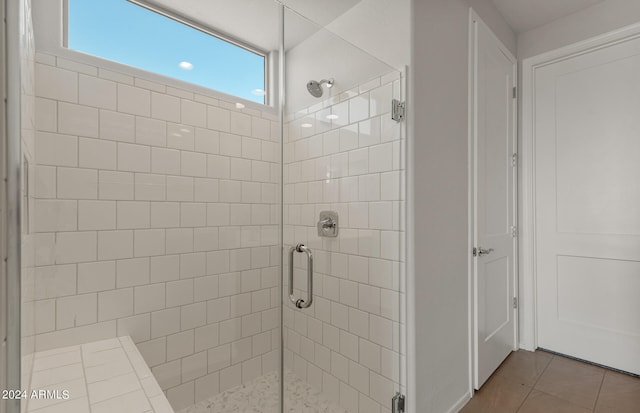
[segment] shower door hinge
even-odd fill
[[[517,297],[513,297],[513,308],[516,309],[518,308],[518,299]]]
[[[405,396],[398,392],[397,392],[392,399],[392,413],[405,413]]]
[[[405,117],[406,106],[405,102],[402,102],[397,99],[393,99],[392,102],[392,119],[397,122],[401,122]]]

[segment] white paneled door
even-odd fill
[[[535,81],[535,137],[537,309],[538,346],[640,375],[640,39],[636,38],[611,44],[549,64],[536,70]]]
[[[514,297],[515,293],[515,181],[516,171],[514,159],[515,145],[515,102],[513,91],[515,84],[515,60],[482,22],[476,19],[472,25],[475,35],[474,82],[474,187],[474,236],[476,251],[474,260],[475,320],[475,351],[474,386],[478,390],[516,346]]]

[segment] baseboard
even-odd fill
[[[462,410],[463,407],[468,403],[471,398],[471,396],[469,392],[468,392],[463,395],[463,397],[458,400],[448,411],[448,413],[457,413]]]

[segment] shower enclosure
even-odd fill
[[[176,412],[281,412],[386,413],[401,405],[405,386],[405,128],[402,110],[406,85],[405,69],[392,67],[350,42],[347,27],[362,5],[358,0],[338,2],[335,10],[295,1],[274,2],[216,1],[217,28],[208,23],[204,7],[167,1],[142,2],[182,21],[197,23],[249,46],[261,39],[267,44],[266,99],[263,105],[49,44],[44,21],[55,16],[54,3],[67,4],[61,0],[34,0],[35,54],[23,61],[21,71],[35,70],[34,96],[22,95],[23,101],[34,100],[34,143],[21,168],[30,170],[33,182],[23,189],[23,239],[30,240],[22,267],[22,388],[30,388],[43,369],[32,365],[42,352],[120,336],[130,336]]]
[[[288,28],[306,25],[313,33],[294,46],[286,48],[284,79],[285,88],[283,114],[283,228],[284,260],[283,329],[284,401],[295,407],[289,411],[304,411],[301,407],[310,405],[307,395],[320,390],[320,396],[349,412],[389,412],[395,392],[403,392],[403,290],[404,204],[403,200],[404,164],[403,123],[392,119],[392,100],[404,101],[404,78],[401,72],[390,67],[326,29],[314,25],[285,7],[284,29],[286,45]],[[314,297],[311,306],[305,309],[307,298]],[[310,79],[328,79],[311,85]],[[297,391],[303,385],[307,393]]]

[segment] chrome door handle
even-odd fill
[[[289,251],[289,279],[288,277],[289,284],[288,288],[290,301],[298,308],[307,308],[311,306],[313,299],[313,258],[312,251],[301,243],[300,243],[295,246],[291,247]],[[294,271],[293,264],[295,252],[304,252],[307,256],[307,264],[308,262],[307,275],[308,287],[306,300],[296,299],[294,295],[293,277]]]
[[[488,255],[492,252],[495,250],[492,248],[487,249],[483,249],[481,246],[478,250],[478,256],[481,256]]]

